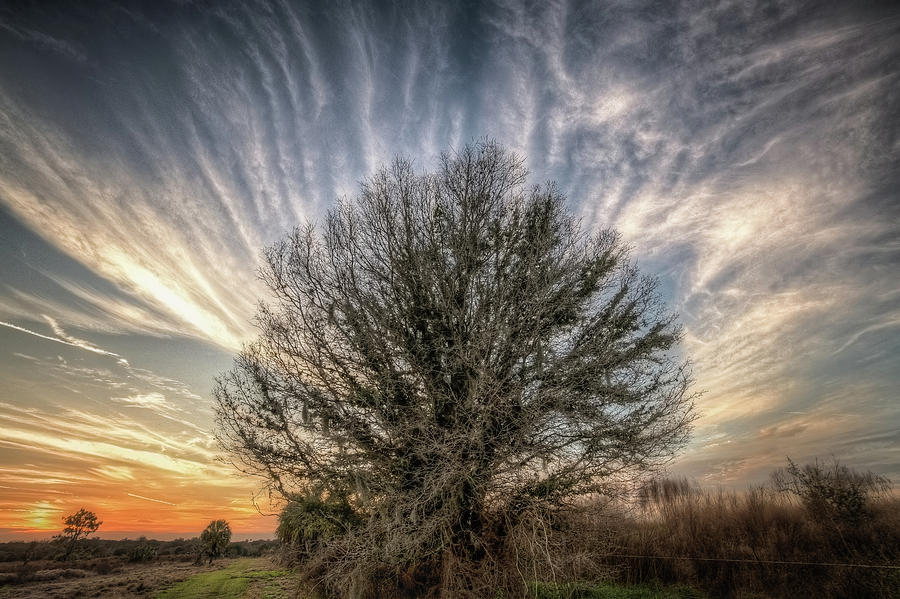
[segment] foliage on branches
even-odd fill
[[[224,555],[230,541],[232,534],[229,524],[224,520],[215,520],[210,522],[201,534],[199,539],[200,551],[197,561],[202,561],[203,556],[207,557],[210,563],[216,558]]]
[[[774,471],[771,476],[773,486],[777,491],[797,496],[809,512],[815,516],[829,516],[837,523],[856,524],[867,515],[868,507],[873,499],[890,491],[890,482],[887,478],[877,475],[870,471],[860,472],[850,468],[833,458],[829,461],[818,461],[800,466],[788,457],[788,466]]]
[[[60,535],[56,535],[55,539],[64,546],[64,552],[63,559],[68,560],[72,555],[79,541],[89,536],[97,531],[102,523],[97,517],[94,512],[81,508],[75,513],[64,518],[65,527]]]
[[[344,499],[323,499],[317,496],[299,496],[291,499],[280,512],[276,536],[283,543],[294,547],[300,551],[301,557],[311,555],[324,542],[346,533],[363,522],[363,518],[353,510],[349,502]]]
[[[159,542],[149,540],[145,537],[141,537],[137,542],[139,543],[132,548],[128,555],[128,560],[131,562],[147,562],[157,559],[159,551]]]
[[[365,182],[357,199],[330,210],[321,227],[303,226],[266,250],[262,278],[275,298],[257,313],[260,337],[237,357],[234,369],[220,377],[215,391],[219,440],[241,470],[263,476],[271,488],[286,498],[320,493],[347,498],[356,511],[368,515],[364,524],[334,539],[336,560],[326,569],[331,581],[367,581],[378,567],[399,570],[428,559],[444,572],[482,560],[517,522],[518,514],[557,509],[578,497],[611,492],[621,479],[669,459],[688,434],[692,401],[688,368],[675,352],[680,329],[657,297],[655,279],[639,275],[615,232],[586,230],[566,210],[566,201],[554,184],[527,188],[523,160],[486,141],[444,157],[436,173],[417,175],[408,161],[398,160]],[[449,594],[448,573],[439,584]]]

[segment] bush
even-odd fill
[[[230,543],[227,547],[225,551],[225,556],[230,558],[241,557],[245,557],[249,554],[247,548],[244,543]]]
[[[806,509],[814,516],[827,516],[838,524],[855,525],[869,515],[869,506],[874,498],[885,495],[890,489],[890,481],[869,471],[861,473],[839,463],[836,459],[799,466],[788,457],[789,466],[776,470],[772,475],[773,486],[777,491],[799,497]]]
[[[210,564],[217,557],[224,555],[225,551],[229,544],[232,533],[229,524],[224,520],[211,521],[201,534],[199,541],[200,545],[200,552],[196,561],[201,561],[203,556],[208,557]]]
[[[86,565],[87,568],[91,569],[100,575],[110,574],[120,570],[120,561],[110,558],[99,558]]]
[[[155,560],[158,555],[159,549],[157,544],[153,542],[142,540],[130,551],[128,558],[129,562],[146,562]]]
[[[309,556],[326,541],[347,532],[361,523],[362,519],[345,500],[326,500],[312,496],[296,496],[287,503],[279,516],[279,522],[276,532],[277,538],[283,543],[300,551],[300,557]]]

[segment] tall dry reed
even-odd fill
[[[717,597],[900,597],[900,570],[861,566],[895,566],[900,564],[900,499],[889,497],[875,498],[860,517],[842,519],[839,512],[807,509],[802,501],[762,486],[743,492],[703,491],[685,481],[656,481],[640,493],[637,508],[619,508],[620,517],[614,531],[614,547],[604,562],[616,568],[620,581],[630,583],[656,581],[694,585]]]

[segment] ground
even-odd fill
[[[156,595],[156,599],[189,599],[211,597],[226,599],[273,599],[292,598],[297,596],[297,579],[289,570],[276,568],[268,558],[238,560],[224,569],[198,574],[163,591]]]
[[[277,566],[269,558],[243,558],[230,560],[221,560],[210,566],[195,566],[188,562],[163,562],[128,565],[118,572],[106,574],[96,574],[90,571],[74,569],[66,575],[59,571],[60,577],[53,580],[31,582],[19,585],[7,584],[0,587],[0,599],[29,599],[112,598],[175,599],[207,598],[290,599],[296,597],[297,582],[292,573]]]
[[[625,586],[610,584],[592,584],[582,583],[566,584],[538,583],[531,586],[535,599],[705,599],[706,595],[694,589],[683,586],[640,585]]]
[[[103,574],[79,568],[77,561],[62,569],[57,562],[47,562],[35,573],[38,580],[22,584],[8,583],[0,587],[0,599],[68,599],[72,598],[131,599],[292,599],[305,596],[298,588],[299,582],[296,574],[277,565],[272,559],[263,557],[220,560],[212,565],[195,566],[188,562],[163,562],[124,565],[119,571]],[[624,586],[608,585],[535,583],[531,587],[536,599],[568,599],[575,597],[582,599],[700,599],[705,595],[685,587]]]

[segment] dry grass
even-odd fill
[[[900,571],[892,569],[828,566],[822,564],[900,565],[900,499],[884,498],[872,502],[859,520],[845,521],[826,511],[812,511],[783,495],[761,488],[742,493],[705,492],[683,485],[681,491],[659,495],[646,502],[643,508],[629,512],[622,509],[615,531],[613,553],[604,561],[618,569],[618,580],[629,583],[656,581],[694,585],[718,597],[775,597],[798,596],[835,597],[900,597]],[[771,562],[809,562],[817,565],[788,564]],[[660,556],[656,557],[618,557],[614,556]]]
[[[237,560],[221,560],[210,566],[196,566],[184,561],[164,561],[147,564],[129,564],[121,562],[105,574],[101,574],[90,567],[99,560],[83,560],[66,563],[64,567],[58,562],[34,562],[28,565],[33,567],[27,582],[16,583],[14,578],[0,582],[0,598],[43,599],[66,599],[82,597],[111,598],[146,598],[167,587],[201,573],[226,567]],[[5,573],[15,575],[13,570]]]
[[[397,576],[386,569],[370,572],[365,582],[376,590],[358,596],[425,597],[429,596],[474,597],[533,597],[533,589],[577,590],[566,596],[607,596],[603,582],[626,586],[622,592],[643,588],[692,588],[711,597],[758,598],[803,597],[836,598],[847,597],[900,598],[900,570],[841,566],[833,564],[900,565],[900,500],[890,497],[872,498],[861,513],[848,520],[841,520],[841,512],[807,508],[800,500],[762,487],[745,492],[705,492],[684,481],[663,481],[643,502],[594,504],[576,510],[529,514],[519,518],[517,527],[497,527],[501,531],[478,561],[448,563],[419,561]],[[322,597],[355,596],[352,592],[325,592]],[[317,565],[327,569],[327,560]],[[307,578],[316,581],[318,572]]]

